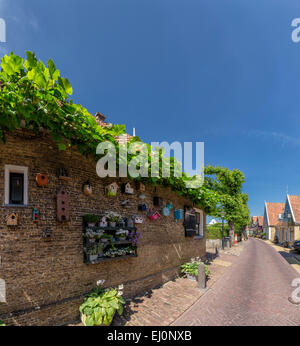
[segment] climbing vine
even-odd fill
[[[1,60],[0,85],[0,138],[5,142],[5,134],[24,127],[38,133],[42,129],[47,130],[52,138],[57,144],[59,150],[65,150],[71,147],[76,147],[79,152],[86,156],[93,156],[97,161],[99,157],[96,153],[96,147],[100,142],[107,141],[115,143],[118,153],[119,145],[115,138],[125,133],[125,126],[110,124],[104,128],[98,125],[95,118],[82,105],[74,103],[70,97],[74,91],[68,79],[63,77],[51,59],[47,62],[47,66],[41,61],[37,59],[34,53],[26,51],[27,59],[23,59],[12,52],[9,56],[4,56]],[[171,176],[167,178],[157,178],[153,177],[145,178],[137,178],[154,185],[160,184],[171,187],[175,192],[190,199],[197,205],[209,212],[216,209],[219,199],[218,192],[204,186],[196,189],[187,188],[186,182],[193,180],[184,173],[179,177],[174,176],[174,171],[178,163],[173,157],[170,161]],[[133,137],[127,145],[135,141],[140,141],[138,137]],[[151,150],[148,150],[150,163]],[[130,154],[129,159],[135,155]],[[162,152],[159,157],[162,159]]]

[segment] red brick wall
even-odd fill
[[[55,144],[47,137],[31,137],[19,134],[8,135],[6,144],[0,144],[0,278],[5,279],[7,287],[7,304],[0,304],[0,318],[9,323],[25,325],[51,325],[68,323],[77,319],[79,315],[78,308],[82,299],[81,296],[95,286],[97,280],[106,280],[104,286],[124,284],[124,296],[131,296],[169,280],[177,274],[180,264],[193,257],[205,255],[205,239],[197,240],[185,237],[182,221],[174,222],[173,212],[167,217],[161,216],[157,221],[149,221],[144,213],[137,210],[137,206],[140,201],[136,192],[132,195],[125,195],[119,192],[116,198],[107,198],[104,193],[104,187],[111,181],[120,181],[116,179],[102,179],[97,176],[94,162],[83,157],[76,150],[58,151]],[[117,211],[125,216],[140,214],[144,214],[144,223],[137,226],[142,235],[138,250],[138,257],[123,259],[91,265],[83,264],[82,225],[82,216],[87,213],[102,213],[111,210]],[[25,207],[4,207],[4,164],[24,166],[29,167],[29,205]],[[69,194],[70,204],[70,221],[66,223],[58,222],[56,216],[56,194],[61,185],[65,186]],[[183,208],[189,201],[177,195],[168,188],[158,187],[156,193],[166,201],[171,200],[176,208]],[[18,212],[20,224],[16,227],[6,227],[5,217],[12,212]],[[43,189],[37,186],[35,178],[37,173],[46,173],[49,178],[49,185]],[[61,165],[67,169],[71,179],[68,183],[60,181],[56,174]],[[93,188],[93,197],[85,196],[82,192],[82,185],[88,178]],[[146,203],[152,207],[154,187],[146,185]],[[32,220],[32,209],[36,204],[40,210],[40,220],[36,225]],[[53,230],[51,241],[42,240],[42,232],[45,228]],[[125,199],[131,199],[130,209],[123,209],[119,203]]]

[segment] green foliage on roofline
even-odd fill
[[[47,66],[42,62],[31,52],[26,52],[27,56],[26,60],[12,53],[8,56],[4,56],[1,61],[0,81],[1,85],[0,100],[0,138],[5,142],[5,134],[19,129],[22,125],[33,131],[38,132],[42,129],[47,130],[52,138],[57,144],[59,150],[65,150],[70,147],[76,147],[81,154],[94,157],[96,161],[101,157],[96,154],[96,148],[99,143],[107,140],[116,144],[118,154],[118,144],[115,137],[125,133],[125,125],[110,125],[104,128],[100,127],[93,116],[83,106],[74,103],[70,97],[73,92],[72,86],[67,78],[63,78],[52,60],[48,61]],[[175,192],[192,200],[195,204],[209,212],[216,213],[217,207],[220,200],[220,196],[217,190],[206,186],[195,189],[187,188],[185,182],[192,180],[184,172],[182,177],[175,177],[172,173],[170,178],[139,178],[145,182],[155,185],[159,184],[172,187]],[[178,163],[174,158],[170,161],[171,173],[175,170]],[[139,141],[139,137],[133,137],[130,142]],[[135,155],[129,154],[129,161]],[[149,153],[149,163],[151,149]],[[159,153],[161,158],[163,154]]]

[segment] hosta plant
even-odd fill
[[[193,275],[194,276],[198,276],[198,272],[199,262],[195,261],[194,262],[190,262],[186,263],[181,266],[181,272],[185,274]],[[205,271],[206,277],[209,277],[210,273],[210,272],[207,265],[205,265]]]
[[[96,288],[86,297],[83,303],[80,307],[81,319],[85,326],[93,326],[110,325],[116,312],[121,316],[123,312],[123,306],[125,302],[121,295],[116,289],[112,288],[105,290],[100,288]]]

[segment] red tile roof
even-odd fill
[[[263,216],[259,216],[257,217],[258,225],[258,226],[262,226],[263,224]]]
[[[283,225],[283,222],[278,219],[279,214],[284,214],[285,204],[286,203],[272,203],[266,202],[266,210],[268,218],[268,226],[276,226]]]
[[[292,214],[295,222],[298,223],[300,223],[300,196],[288,195],[288,198],[290,206],[292,210]]]

